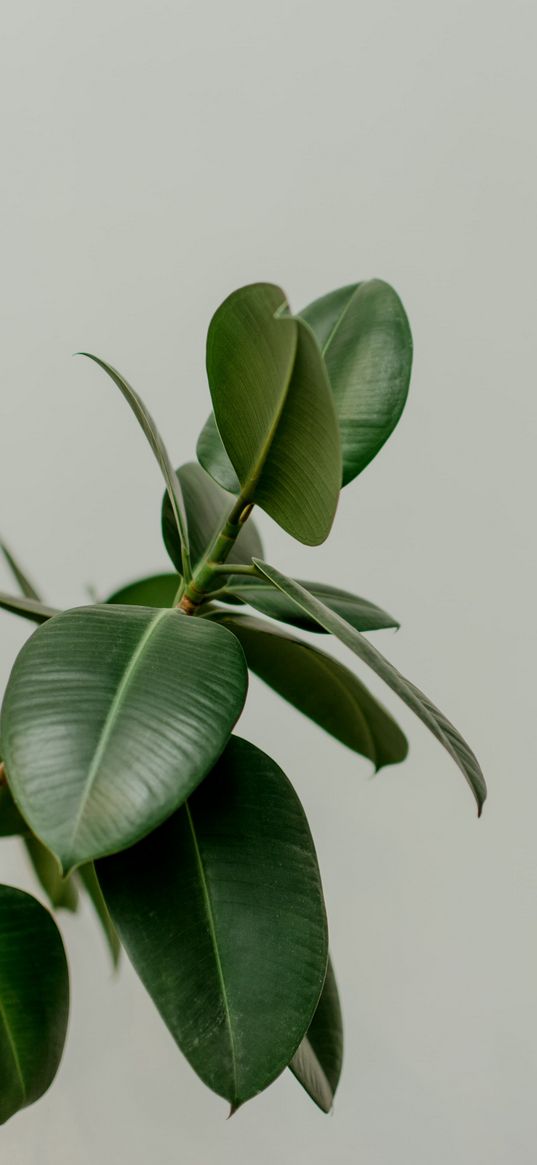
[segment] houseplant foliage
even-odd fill
[[[319,546],[331,531],[340,492],[362,472],[394,430],[406,402],[413,349],[406,314],[393,288],[378,279],[330,292],[294,316],[280,287],[258,283],[236,291],[216,310],[207,335],[207,370],[213,410],[200,435],[196,460],[175,470],[151,416],[128,382],[104,360],[91,356],[120,390],[144,431],[165,479],[161,529],[171,565],[169,572],[137,580],[100,602],[62,612],[47,606],[7,547],[3,551],[20,593],[0,595],[0,606],[38,625],[14,663],[3,701],[0,725],[0,835],[19,835],[52,909],[76,910],[80,895],[90,895],[116,963],[122,945],[180,1049],[203,1081],[235,1109],[264,1089],[288,1066],[318,1106],[329,1112],[341,1070],[342,1026],[318,864],[305,812],[289,780],[273,759],[233,732],[246,700],[249,670],[375,769],[404,761],[408,744],[400,727],[352,670],[325,652],[326,637],[332,634],[386,683],[434,734],[466,777],[480,812],[487,791],[475,755],[443,713],[379,653],[368,633],[398,624],[381,606],[326,583],[295,580],[268,563],[251,512],[257,505],[304,546]],[[62,941],[52,915],[33,898],[11,887],[0,888],[0,1119],[6,1119],[45,1091],[56,1072],[65,1033],[69,989]]]

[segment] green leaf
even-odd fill
[[[193,568],[205,557],[214,537],[220,530],[230,507],[230,496],[217,485],[197,463],[191,461],[177,470],[184,498],[189,530],[191,561]],[[229,563],[249,562],[251,558],[261,554],[261,540],[251,517],[244,525],[228,557]],[[174,564],[182,574],[182,560],[181,549],[168,497],[164,496],[162,511],[162,529],[165,546]]]
[[[0,608],[36,623],[41,623],[45,622],[54,615],[59,613],[56,609],[47,606],[38,601],[17,596],[13,596],[0,592]]]
[[[24,844],[31,864],[35,874],[51,905],[55,909],[63,908],[72,912],[77,911],[78,901],[77,889],[72,877],[62,877],[56,858],[36,837],[30,835],[24,838]]]
[[[236,495],[240,493],[240,482],[226,451],[216,424],[214,414],[210,414],[199,436],[196,451],[198,461],[215,482],[228,492]]]
[[[409,385],[412,361],[412,337],[403,305],[393,288],[382,280],[375,279],[335,290],[313,302],[299,314],[310,326],[315,334],[325,360],[333,393],[339,422],[343,462],[343,486],[353,480],[377,454],[396,426],[405,405]]]
[[[11,792],[34,833],[56,854],[65,873],[83,863],[134,843],[176,809],[213,765],[225,745],[246,698],[247,674],[243,653],[234,636],[225,628],[169,610],[101,605],[64,612],[40,627],[22,648],[10,676],[2,708],[1,735]]]
[[[179,585],[180,580],[178,574],[159,574],[140,579],[127,585],[116,591],[106,599],[106,603],[117,605],[133,605],[159,608],[172,607]]]
[[[374,699],[365,686],[341,663],[315,648],[274,628],[269,624],[246,615],[217,615],[216,620],[230,629],[239,638],[249,668],[284,698],[337,739],[356,752],[372,761],[377,771],[386,765],[398,763],[405,759],[408,749],[406,738],[386,709]]]
[[[113,924],[100,887],[93,863],[86,863],[77,870],[76,875],[91,900],[100,923],[112,958],[113,967],[117,968],[120,960],[121,946],[117,933]]]
[[[51,915],[30,895],[8,886],[0,886],[0,1123],[4,1123],[19,1110],[37,1101],[49,1087],[56,1073],[62,1054],[66,1031],[69,1001],[68,971],[62,941]]]
[[[329,958],[324,987],[314,1016],[307,1033],[289,1066],[294,1075],[317,1105],[325,1112],[330,1112],[341,1073],[343,1051],[343,1035],[342,1018],[338,992],[332,965]]]
[[[0,785],[0,837],[5,836],[14,836],[23,835],[29,833],[29,829],[13,800],[11,793],[7,785]]]
[[[82,352],[78,355],[84,355],[100,366],[117,386],[130,406],[146,437],[160,467],[165,481],[179,537],[187,558],[189,545],[187,519],[180,484],[171,462],[163,441],[152,418],[141,399],[120,373],[105,361],[87,352]]]
[[[28,577],[21,566],[14,557],[5,543],[0,542],[0,548],[15,580],[24,596],[29,599],[39,600],[39,595]]]
[[[226,450],[239,479],[245,503],[258,503],[290,534],[307,545],[317,545],[326,539],[334,518],[341,481],[341,463],[337,422],[326,371],[312,332],[303,322],[284,313],[287,305],[282,289],[270,284],[255,284],[236,291],[219,307],[210,324],[207,342],[207,369],[216,423]]]
[[[215,768],[180,811],[137,847],[98,863],[97,870],[103,892],[125,948],[178,1045],[202,1080],[217,1093],[229,1099],[233,1110],[265,1088],[287,1067],[309,1026],[323,986],[327,962],[327,930],[320,878],[313,844],[303,809],[290,783],[274,761],[249,743],[234,737]]]
[[[326,632],[316,620],[297,608],[296,604],[280,591],[264,579],[260,578],[236,575],[227,578],[226,589],[232,597],[236,597],[260,612],[272,618],[311,632]],[[370,601],[334,587],[325,584],[301,582],[301,585],[321,600],[330,609],[338,613],[359,631],[369,631],[387,628],[396,628],[400,626],[393,617]],[[225,601],[230,601],[225,593],[218,597]],[[259,557],[252,553],[252,558]]]
[[[297,582],[286,577],[268,564],[256,560],[255,564],[260,573],[291,598],[299,608],[314,618],[367,664],[412,710],[444,747],[463,773],[474,794],[480,815],[486,796],[486,784],[477,759],[457,730],[424,694],[409,681],[366,639],[348,623]]]

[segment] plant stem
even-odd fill
[[[191,616],[203,602],[210,591],[214,577],[226,572],[225,562],[245,522],[251,514],[252,506],[241,492],[234,503],[222,527],[213,540],[204,558],[195,571],[190,581],[184,580],[175,601],[178,608]],[[234,563],[231,573],[255,573],[255,568],[240,564],[237,567]]]

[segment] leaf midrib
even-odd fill
[[[116,722],[120,707],[149,640],[158,626],[170,613],[170,609],[165,609],[158,612],[156,616],[152,619],[140,639],[138,645],[125,669],[105,719],[93,757],[77,815],[74,822],[69,844],[73,848],[91,792],[97,776],[100,764]]]
[[[6,1012],[2,1001],[0,997],[0,1016],[7,1038],[8,1045],[12,1055],[16,1073],[21,1089],[22,1099],[26,1101],[27,1093],[26,1086],[18,1053]]]
[[[295,365],[299,340],[299,324],[295,319],[295,341],[292,354],[288,365],[287,374],[280,400],[277,406],[273,420],[265,437],[262,441],[252,470],[248,476],[243,488],[244,496],[249,500],[254,500],[253,495],[261,477],[281,420],[288,397]],[[282,305],[286,303],[285,299]]]
[[[210,892],[188,801],[184,805],[190,831],[201,887],[209,931],[212,943],[218,980],[223,1004],[230,1046],[234,1091],[233,1104],[238,1104],[239,1100],[235,1043],[229,1003],[218,943],[215,920]]]

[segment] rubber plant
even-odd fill
[[[179,1047],[201,1079],[235,1109],[270,1085],[287,1066],[321,1109],[330,1111],[342,1064],[342,1026],[317,858],[304,810],[288,778],[273,759],[233,732],[246,700],[249,669],[328,733],[378,768],[405,760],[408,742],[396,722],[356,675],[316,645],[332,634],[392,689],[444,746],[468,782],[480,811],[487,791],[477,760],[456,729],[423,693],[396,670],[365,635],[398,623],[375,603],[325,583],[294,580],[267,562],[251,514],[256,505],[306,547],[322,544],[332,528],[340,491],[360,475],[393,432],[406,402],[413,341],[399,296],[386,282],[371,280],[332,291],[294,316],[280,287],[259,283],[234,291],[216,311],[208,331],[206,363],[213,410],[200,436],[196,460],[175,470],[151,416],[125,378],[101,358],[90,356],[119,388],[144,431],[165,479],[162,534],[174,570],[131,583],[102,602],[60,612],[45,605],[6,546],[3,550],[21,595],[0,595],[1,607],[39,624],[14,662],[1,708],[0,834],[20,836],[53,910],[75,910],[81,893],[91,896],[116,962],[122,945]],[[16,888],[0,888],[0,1120],[41,1097],[54,1077],[63,1047],[68,1009],[68,969],[58,927],[45,906]]]

